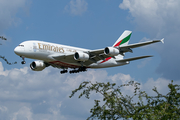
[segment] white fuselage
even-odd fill
[[[55,64],[61,68],[65,67],[76,68],[80,67],[82,65],[79,63],[74,63],[58,60],[53,58],[52,56],[64,56],[72,54],[75,54],[75,52],[82,52],[86,51],[87,52],[91,50],[74,47],[58,44],[51,43],[49,42],[37,41],[33,40],[35,41],[27,41],[23,42],[13,50],[18,55],[27,58],[35,59],[43,61],[47,63]],[[128,62],[118,62],[115,60],[123,59],[123,58],[120,54],[120,56],[111,57],[107,58],[104,60],[100,60],[95,63],[93,63],[88,66],[85,67],[89,68],[101,68],[119,66],[124,65],[130,63]]]

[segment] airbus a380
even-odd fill
[[[129,64],[129,62],[134,60],[141,59],[149,57],[153,57],[151,56],[143,56],[124,59],[124,56],[126,52],[132,52],[132,49],[138,47],[144,46],[150,44],[158,42],[160,42],[164,43],[164,39],[159,40],[155,40],[137,43],[135,44],[128,44],[132,33],[132,31],[125,30],[123,33],[114,44],[115,45],[108,47],[103,48],[105,49],[99,49],[93,50],[85,49],[69,46],[47,42],[34,40],[26,41],[19,44],[14,50],[15,53],[23,59],[22,64],[25,64],[25,58],[37,59],[30,64],[30,68],[34,71],[41,71],[45,68],[49,66],[51,66],[63,69],[60,73],[63,74],[63,73],[67,73],[68,71],[68,68],[73,69],[68,73],[77,73],[82,72],[87,70],[87,68],[103,68],[119,66]]]

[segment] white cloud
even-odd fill
[[[113,76],[111,76],[108,78],[114,82],[120,82],[120,84],[124,84],[131,80],[133,80],[129,74],[127,75],[120,73],[117,74]]]
[[[7,76],[9,72],[10,71],[6,70],[4,72],[4,68],[1,61],[0,63],[0,75]]]
[[[78,74],[67,74],[61,75],[58,70],[51,67],[47,68],[41,72],[35,72],[26,67],[18,69],[16,68],[9,70],[6,74],[2,74],[0,78],[0,107],[0,113],[1,111],[0,117],[6,120],[11,119],[18,120],[25,119],[25,118],[30,120],[33,119],[37,119],[42,120],[46,119],[48,120],[52,119],[56,120],[61,119],[65,120],[74,118],[78,120],[79,119],[84,119],[88,116],[91,105],[93,105],[94,101],[92,99],[90,103],[82,99],[78,99],[77,96],[73,98],[69,98],[71,91],[78,87],[80,83],[86,80],[92,80],[92,82],[98,81],[101,82],[107,77],[107,72],[99,70],[98,72],[93,70],[86,72]],[[1,67],[1,74],[6,72],[3,67],[1,61],[0,63]],[[81,109],[85,109],[82,113]]]
[[[155,80],[152,78],[151,78],[149,79],[148,80],[145,84],[142,85],[142,89],[146,91],[148,91],[148,93],[152,95],[156,95],[157,94],[153,91],[152,90],[155,86],[159,92],[165,94],[170,90],[168,89],[167,88],[168,84],[172,81],[166,79],[160,78],[156,80]]]
[[[151,62],[151,58],[146,59],[142,60],[142,62],[138,65],[136,66],[139,68],[143,68],[145,66],[147,66],[145,65],[149,63],[150,60]]]
[[[159,65],[157,69],[157,73],[161,74],[163,78],[177,80],[180,78],[180,74],[177,72],[180,71],[180,67],[178,65],[180,60],[180,56],[176,55],[177,51],[180,51],[180,46],[179,48],[180,40],[179,42],[180,34],[180,13],[179,15],[180,7],[180,1],[176,0],[123,0],[123,2],[118,7],[124,10],[128,10],[133,19],[132,21],[135,23],[137,29],[150,35],[151,39],[160,39],[165,38],[165,44],[157,44],[153,45],[153,49],[160,53],[161,59],[160,65]]]
[[[88,3],[84,0],[71,0],[68,5],[65,6],[65,11],[68,12],[73,15],[81,15],[87,11],[87,7]]]
[[[4,120],[10,120],[8,119],[17,120],[26,119],[30,120],[34,119],[43,120],[49,120],[51,119],[56,120],[60,119],[67,120],[72,119],[79,120],[83,120],[87,118],[90,114],[89,113],[90,108],[94,105],[94,99],[102,99],[101,95],[93,93],[89,100],[83,97],[80,99],[78,99],[79,91],[73,98],[69,98],[71,91],[77,88],[81,82],[85,81],[100,82],[111,82],[115,83],[119,85],[126,83],[131,80],[135,80],[128,74],[124,74],[120,73],[110,76],[108,76],[107,72],[103,70],[89,70],[89,71],[77,74],[63,74],[63,75],[59,73],[58,69],[53,68],[49,67],[40,72],[35,72],[26,67],[19,69],[15,68],[8,71],[5,75],[1,75],[0,80],[0,109],[1,115],[0,113],[0,118],[4,118]],[[169,80],[161,79],[156,80],[150,79],[147,82],[141,85],[142,88],[150,93],[151,89],[156,85],[160,91],[164,91],[167,87]],[[131,95],[134,90],[135,89],[131,86],[123,88],[121,93]],[[5,72],[4,68],[0,72]],[[1,69],[3,66],[0,67]]]
[[[33,120],[32,117],[32,113],[30,109],[31,108],[29,108],[25,106],[23,106],[23,107],[18,110],[18,111],[13,114],[13,116],[12,120]]]
[[[0,111],[2,112],[6,112],[8,110],[7,107],[3,106],[0,106]]]
[[[179,4],[180,6],[180,1],[174,0],[123,0],[123,1],[119,6],[120,8],[125,10],[127,9],[134,19],[135,23],[137,23],[137,28],[139,28],[139,30],[145,31],[153,35],[156,35],[156,37],[159,37],[169,32],[169,30],[178,30],[180,26],[180,17],[179,10],[180,12]]]
[[[21,19],[15,15],[19,12],[19,9],[24,9],[22,10],[21,11],[21,12],[25,10],[27,10],[28,6],[28,4],[27,6],[29,0],[0,0],[0,12],[1,10],[0,14],[1,18],[0,16],[0,32],[1,32],[5,29],[6,29],[11,26],[13,25],[16,26],[21,23]]]

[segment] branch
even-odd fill
[[[0,37],[2,40],[6,40],[8,39],[2,36],[0,36]]]
[[[5,57],[0,55],[0,59],[1,57],[8,65],[17,64],[17,62],[12,63],[8,62],[8,61]],[[2,36],[0,36],[0,39],[5,40],[6,40],[8,39]],[[0,45],[2,45],[1,42]]]
[[[11,63],[9,63],[7,59],[3,56],[0,55],[0,59],[1,57],[8,65],[17,64],[17,62]]]

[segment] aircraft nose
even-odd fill
[[[19,47],[17,47],[14,49],[14,53],[18,55],[19,55],[21,51]]]

